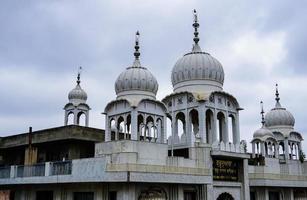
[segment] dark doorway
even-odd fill
[[[15,200],[15,191],[10,191],[10,199],[8,200]]]
[[[184,194],[184,200],[196,200],[196,192],[190,191],[185,191]]]
[[[74,192],[73,199],[76,200],[94,200],[94,193],[92,192]]]
[[[37,191],[36,194],[36,200],[53,200],[53,191]]]
[[[221,193],[217,199],[218,200],[234,200],[234,198],[228,193],[222,193],[222,195]]]
[[[269,200],[279,200],[279,192],[269,192]]]
[[[109,200],[116,200],[117,198],[117,192],[116,191],[112,191],[110,192],[109,193]]]

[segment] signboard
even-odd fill
[[[237,161],[226,160],[218,159],[213,159],[213,180],[222,181],[238,181],[238,169],[239,165]]]

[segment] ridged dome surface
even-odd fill
[[[224,81],[224,71],[222,66],[220,62],[209,54],[201,51],[200,47],[196,44],[193,48],[192,52],[186,54],[178,60],[173,68],[171,77],[172,83],[174,90],[185,88],[188,90],[192,89],[187,87],[191,86],[195,88],[198,86],[204,86],[215,87],[211,90],[218,90],[222,89]]]
[[[75,88],[69,92],[68,97],[69,101],[73,103],[78,102],[80,103],[83,102],[85,103],[87,99],[87,93],[83,90],[79,84],[77,84]]]
[[[265,119],[266,125],[267,127],[276,126],[291,126],[293,127],[295,123],[295,120],[292,114],[284,108],[280,107],[275,107],[277,108],[274,108],[266,114]]]
[[[262,138],[266,136],[269,137],[273,137],[274,139],[274,134],[269,130],[265,127],[261,127],[261,128],[255,131],[253,135],[254,138]]]
[[[131,91],[133,95],[138,94],[138,90],[141,94],[147,94],[147,95],[155,97],[156,94],[158,90],[158,83],[156,79],[148,69],[144,67],[136,66],[138,67],[132,66],[134,67],[128,67],[125,71],[120,74],[115,83],[115,90],[117,95],[121,95],[121,93],[129,94]]]

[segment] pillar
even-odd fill
[[[225,144],[229,142],[229,138],[228,123],[229,120],[227,119],[229,118],[228,116],[228,112],[226,112],[225,120],[223,126],[223,134],[222,132],[223,136],[223,141]]]
[[[236,144],[240,144],[240,133],[239,118],[239,113],[237,113],[236,116],[235,120],[235,124],[236,130],[234,135],[235,135],[234,143]]]
[[[137,110],[134,108],[132,108],[131,115],[131,140],[139,140],[138,126],[138,121]]]
[[[286,161],[289,160],[289,142],[287,137],[284,141],[284,148],[285,152],[284,150],[285,153],[285,157]]]
[[[250,189],[249,184],[248,169],[249,165],[248,167],[248,159],[244,159],[243,162],[243,187],[242,187],[244,195],[244,200],[250,200]]]
[[[105,118],[105,140],[106,142],[111,141],[111,135],[110,124],[108,115],[106,113]]]
[[[198,116],[199,122],[199,133],[201,140],[202,143],[207,143],[206,134],[206,119],[205,110],[205,106],[204,102],[200,102],[200,104],[198,110],[199,118]]]
[[[89,125],[89,111],[86,111],[85,114],[85,118],[86,122],[85,120],[85,126],[88,127]]]
[[[216,110],[214,110],[213,117],[212,131],[213,139],[213,143],[217,141],[217,132],[216,128],[217,124],[217,114]]]

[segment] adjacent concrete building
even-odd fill
[[[90,106],[86,103],[87,95],[80,85],[80,73],[78,74],[77,85],[69,94],[69,103],[65,105],[64,126],[32,132],[0,138],[0,199],[32,200],[251,200],[292,200],[307,199],[307,167],[301,147],[302,137],[294,128],[294,116],[281,105],[278,88],[276,88],[276,106],[264,116],[262,108],[262,127],[254,133],[252,140],[252,153],[247,153],[246,142],[240,139],[240,122],[239,113],[242,109],[234,96],[223,90],[224,78],[224,71],[221,63],[207,52],[202,51],[199,42],[199,24],[196,11],[194,11],[194,42],[192,50],[178,60],[171,73],[173,91],[160,101],[156,99],[158,83],[155,77],[146,67],[142,66],[140,59],[139,33],[136,34],[134,62],[119,75],[115,83],[116,98],[107,104],[104,111],[105,117],[105,130],[88,127]],[[80,115],[85,115],[85,126],[80,126]],[[171,125],[171,135],[167,136],[167,119]],[[73,117],[69,126],[69,115]]]

